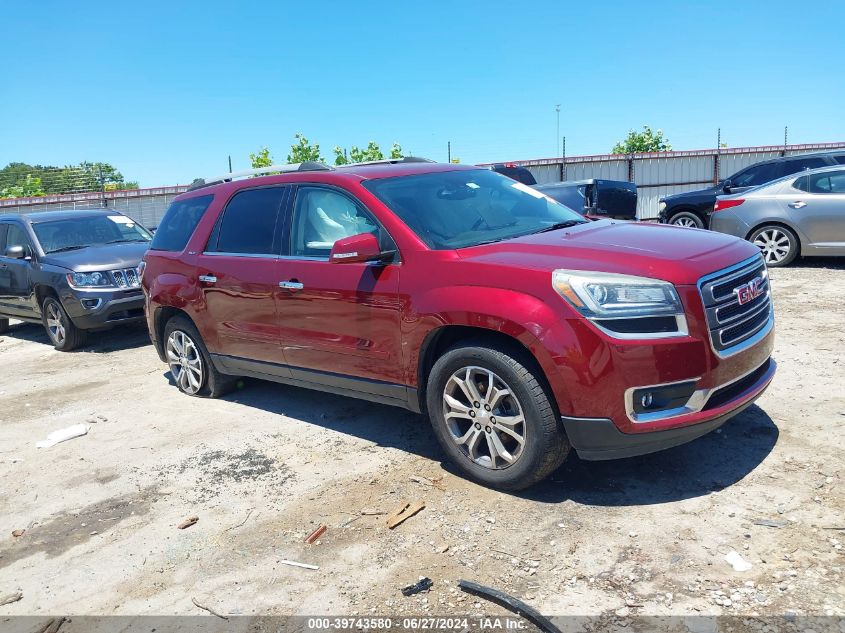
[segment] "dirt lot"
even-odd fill
[[[843,432],[845,417],[845,264],[811,260],[801,266],[772,273],[777,317],[779,371],[770,390],[752,407],[716,432],[688,445],[651,456],[594,464],[572,457],[551,479],[522,495],[504,494],[469,483],[451,471],[422,418],[401,410],[285,386],[249,381],[240,392],[218,401],[190,399],[176,391],[140,327],[104,334],[82,351],[66,354],[53,351],[40,327],[19,325],[0,340],[0,596],[21,590],[22,600],[0,607],[0,614],[199,614],[191,598],[224,614],[430,614],[505,613],[455,590],[461,578],[499,587],[549,614],[845,614],[845,514]],[[426,502],[425,509],[391,532],[381,515],[362,515],[362,511],[391,511],[405,499]],[[52,431],[87,421],[90,434],[47,449],[34,447]],[[398,590],[424,574],[434,579],[432,591],[405,599]],[[735,572],[723,557],[733,549],[754,566],[747,572]],[[302,539],[320,523],[329,525],[319,544],[305,545]],[[317,572],[282,565],[284,558],[319,565]],[[176,525],[195,514],[198,524],[181,531]]]

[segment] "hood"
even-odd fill
[[[735,237],[709,231],[658,224],[601,220],[566,229],[531,235],[486,245],[461,249],[458,254],[463,258],[484,263],[497,263],[515,267],[549,271],[560,268],[619,273],[666,280],[676,285],[695,284],[700,277],[735,264],[759,253],[758,249],[748,242]]]
[[[149,247],[149,242],[145,243],[124,243],[92,246],[64,252],[47,254],[41,259],[43,263],[65,268],[75,272],[87,272],[137,267],[142,257]]]
[[[724,193],[723,183],[719,183],[719,184],[706,188],[671,195],[662,197],[661,200],[666,201],[689,199],[705,198],[710,197]]]

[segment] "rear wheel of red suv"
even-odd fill
[[[211,362],[210,357],[198,331],[192,322],[184,316],[175,316],[166,323],[164,334],[164,345],[166,358],[174,381],[179,390],[190,396],[216,398],[230,391],[235,385],[237,378],[220,373]]]
[[[505,490],[521,490],[545,478],[563,462],[571,448],[540,371],[530,357],[516,348],[503,351],[481,342],[453,347],[436,361],[429,376],[427,390],[427,410],[438,440],[453,462],[474,480],[485,485]]]

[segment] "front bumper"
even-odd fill
[[[580,458],[591,461],[615,459],[647,454],[689,442],[717,428],[752,404],[765,390],[772,381],[776,368],[775,360],[769,358],[751,383],[743,386],[742,390],[712,408],[702,411],[698,422],[684,426],[641,433],[627,433],[620,431],[609,418],[581,418],[561,416],[569,440]]]
[[[144,316],[144,297],[141,290],[132,288],[107,292],[100,291],[88,292],[69,289],[61,297],[63,305],[74,324],[81,329],[88,330],[104,329],[116,325],[143,320]]]

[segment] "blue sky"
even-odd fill
[[[784,125],[789,125],[790,142],[845,141],[844,2],[791,3],[781,2],[470,2],[212,2],[91,2],[5,2],[0,5],[2,77],[0,96],[0,166],[12,161],[63,165],[85,160],[110,162],[143,186],[179,183],[225,171],[228,154],[237,168],[248,168],[248,154],[265,144],[282,163],[296,131],[320,143],[326,157],[333,146],[400,143],[415,154],[445,161],[447,140],[463,163],[553,156],[557,147],[555,104],[561,103],[561,135],[567,135],[567,155],[604,153],[631,128],[646,124],[663,129],[676,150],[715,147],[717,126],[730,146],[782,143]]]

